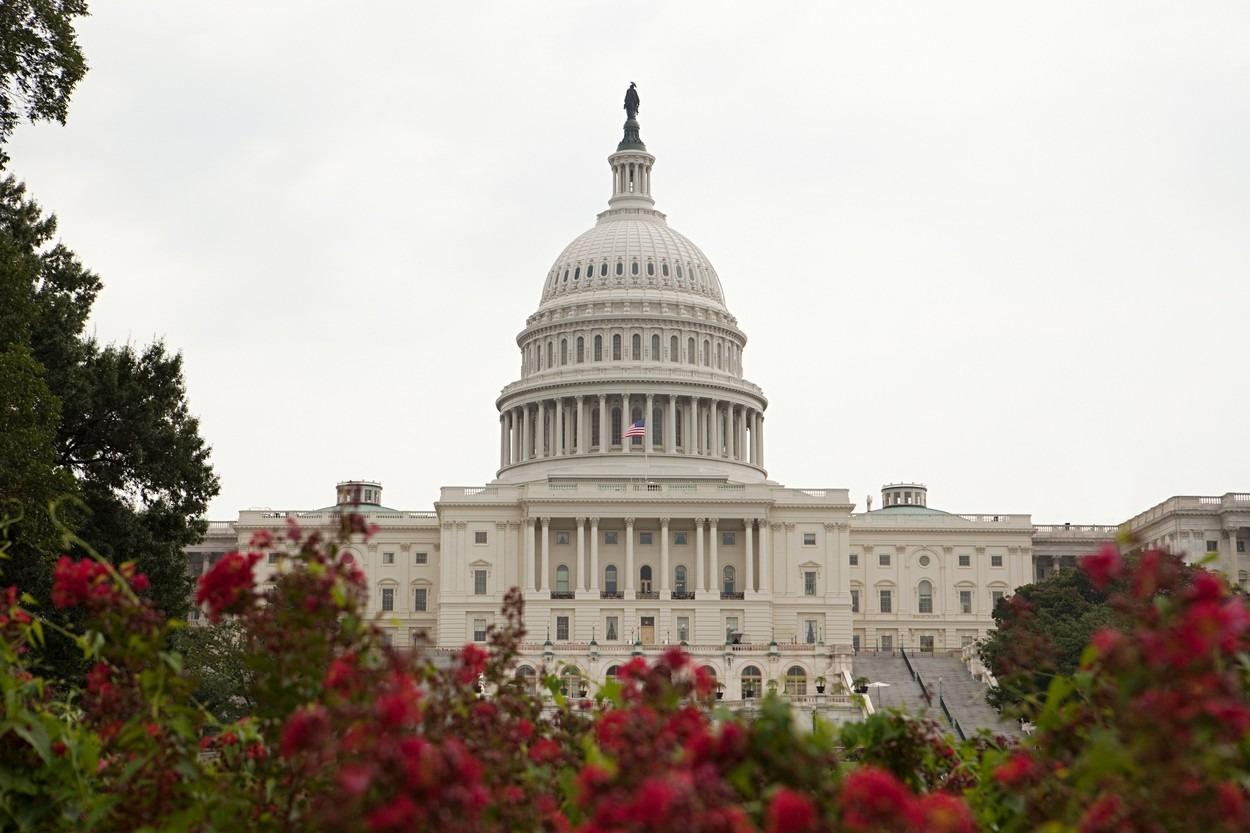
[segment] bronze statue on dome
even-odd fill
[[[635,83],[631,82],[625,95],[624,106],[628,119],[635,119],[640,108],[640,99],[636,89]]]

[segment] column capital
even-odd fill
[[[704,518],[696,518],[695,517],[694,522],[701,527],[706,521],[706,519]]]
[[[631,527],[634,525],[635,519],[632,517],[627,517],[623,519],[627,527]]]
[[[707,519],[712,528],[716,528],[718,524],[719,518],[714,517]]]
[[[578,524],[582,524],[586,521],[586,517],[584,516],[577,516],[575,519]]]
[[[537,518],[533,517],[526,517],[524,520],[525,525],[528,527],[532,527],[536,525]]]
[[[467,525],[467,521],[454,521],[455,525],[457,529],[464,529]]]
[[[540,518],[541,522],[544,527],[549,527],[551,519],[549,516],[544,516]]]
[[[600,518],[596,516],[593,516],[589,518],[591,525],[597,527],[599,523]]]
[[[822,525],[826,531],[832,531],[842,525],[835,522],[826,522]]]
[[[670,518],[666,517],[662,517],[659,519],[662,527],[667,527],[670,522]]]

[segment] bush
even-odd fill
[[[1020,746],[988,736],[957,744],[930,725],[892,712],[844,728],[796,732],[786,703],[769,696],[750,722],[713,707],[714,684],[676,647],[650,662],[634,658],[590,699],[566,698],[551,668],[539,693],[512,673],[523,630],[523,599],[514,589],[486,649],[468,644],[447,661],[391,648],[364,617],[364,577],[337,543],[369,532],[358,517],[346,516],[336,541],[290,527],[285,544],[292,558],[270,594],[256,592],[253,571],[260,553],[280,546],[260,532],[248,552],[230,554],[201,579],[197,598],[214,619],[234,622],[242,692],[225,700],[251,705],[250,715],[227,724],[193,697],[204,682],[172,648],[183,625],[159,615],[144,595],[146,580],[130,566],[62,558],[55,571],[55,604],[83,611],[89,629],[72,637],[92,667],[82,690],[56,689],[34,672],[46,625],[14,587],[0,593],[0,687],[6,710],[0,729],[0,820],[6,830],[341,831],[669,831],[717,833],[839,831],[1106,830],[1246,830],[1250,756],[1246,606],[1212,573],[1183,586],[1175,558],[1147,553],[1129,570],[1109,551],[1089,562],[1096,583],[1118,571],[1126,589],[1112,598],[1124,627],[1097,632],[1074,675],[1055,678],[1038,713],[1037,732]]]

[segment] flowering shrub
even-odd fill
[[[1056,678],[1039,710],[1036,734],[1019,746],[987,736],[956,744],[933,724],[887,713],[857,724],[796,732],[787,704],[769,696],[749,722],[713,707],[713,682],[678,649],[628,663],[589,700],[564,696],[552,668],[539,692],[513,673],[523,629],[523,599],[514,589],[485,649],[473,644],[445,657],[392,649],[366,619],[364,575],[337,544],[372,531],[350,514],[335,541],[291,527],[280,544],[261,532],[247,552],[229,554],[201,579],[197,599],[213,617],[237,620],[255,710],[241,721],[222,725],[192,699],[193,686],[169,640],[181,625],[164,619],[145,598],[143,576],[95,559],[59,562],[55,575],[55,604],[82,609],[89,629],[73,636],[92,665],[81,691],[56,690],[37,675],[44,622],[16,588],[0,589],[0,690],[6,710],[0,728],[0,827],[27,830],[485,831],[747,833],[840,831],[1111,830],[1249,830],[1250,706],[1247,696],[1250,614],[1219,577],[1204,572],[1188,583],[1176,558],[1151,552],[1126,565],[1110,550],[1089,562],[1091,580],[1124,588],[1113,596],[1122,627],[1097,632],[1076,675]],[[261,553],[278,547],[288,553],[271,592],[258,593],[253,572]]]

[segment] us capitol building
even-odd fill
[[[746,340],[708,256],[669,225],[653,199],[653,157],[640,137],[633,89],[622,139],[609,158],[611,189],[607,209],[560,253],[543,280],[540,302],[517,337],[521,375],[499,394],[499,470],[487,485],[443,488],[432,512],[386,509],[380,483],[356,480],[338,483],[335,506],[313,511],[243,510],[235,521],[211,523],[206,541],[188,551],[190,569],[198,573],[260,529],[281,531],[291,516],[306,527],[329,526],[342,509],[361,511],[380,529],[370,541],[352,547],[371,584],[370,607],[397,646],[424,640],[443,648],[484,639],[510,586],[523,588],[529,634],[520,674],[558,665],[573,676],[599,681],[630,657],[681,644],[715,673],[726,700],[751,700],[772,687],[797,699],[847,685],[859,652],[956,654],[988,632],[995,601],[1116,536],[1119,526],[1035,526],[1029,514],[952,514],[930,506],[926,486],[909,482],[884,486],[878,507],[857,512],[846,488],[787,488],[769,476],[766,452],[767,396],[743,374]],[[1218,556],[1220,569],[1246,583],[1250,494],[1170,499],[1127,523],[1140,540]],[[274,552],[264,568],[282,570],[282,557]]]

